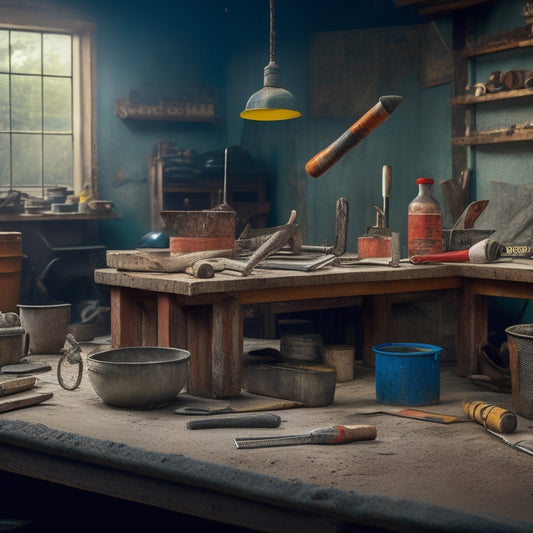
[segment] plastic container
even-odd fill
[[[408,256],[439,253],[443,251],[442,234],[442,211],[439,202],[432,196],[432,188],[435,181],[431,178],[426,178],[422,177],[417,180],[419,191],[417,196],[408,204]]]
[[[505,329],[508,341],[509,356],[509,360],[511,375],[512,399],[513,407],[518,415],[528,418],[533,419],[533,324],[521,324],[511,326]]]
[[[443,349],[434,345],[413,343],[389,343],[375,346],[373,350],[375,354],[375,370],[376,400],[382,403],[395,405],[420,406],[438,404],[440,399],[440,356]]]
[[[19,232],[0,232],[0,312],[16,312],[20,297],[21,285],[22,245],[22,234]]]

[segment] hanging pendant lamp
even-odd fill
[[[264,87],[252,95],[247,102],[245,110],[241,112],[240,116],[245,119],[260,121],[272,121],[285,120],[299,117],[301,114],[297,109],[295,98],[291,92],[281,88],[281,78],[279,66],[275,63],[274,56],[275,41],[274,20],[274,0],[270,0],[270,60],[268,65],[264,69]]]

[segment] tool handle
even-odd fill
[[[381,124],[386,120],[403,99],[401,96],[390,95],[381,97],[376,105],[369,110],[332,143],[308,161],[305,167],[306,172],[311,176],[315,178],[319,177],[331,167],[349,151]]]
[[[315,429],[310,433],[312,442],[314,444],[340,444],[357,441],[366,440],[375,440],[377,433],[376,427],[369,425],[364,425],[344,426],[338,425],[327,428]]]
[[[389,165],[384,165],[382,169],[382,194],[383,198],[390,198],[391,194],[392,182],[392,167]]]
[[[517,426],[517,420],[516,416],[513,412],[486,402],[464,400],[462,404],[463,410],[468,417],[473,421],[478,423],[493,431],[500,433],[510,433],[514,432]]]
[[[410,259],[411,262],[417,264],[422,263],[445,262],[469,262],[469,249],[465,250],[461,250],[433,254],[419,255],[413,255]]]
[[[272,413],[266,413],[264,414],[241,415],[226,417],[217,417],[191,421],[187,423],[187,429],[203,429],[226,428],[278,428],[281,422],[281,418],[277,415]]]

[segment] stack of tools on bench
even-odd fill
[[[348,220],[348,205],[345,199],[341,198],[336,202],[335,241],[333,245],[316,246],[303,244],[301,231],[296,221],[297,212],[293,209],[286,224],[272,227],[255,229],[248,224],[236,240],[230,233],[232,214],[234,219],[235,213],[224,203],[210,210],[200,211],[165,211],[161,213],[170,237],[170,249],[150,249],[119,251],[107,251],[107,266],[120,270],[162,272],[185,272],[197,278],[211,278],[217,272],[237,276],[249,276],[254,268],[260,268],[308,271],[318,269],[332,263],[346,251],[346,240]],[[224,235],[217,219],[226,221]]]

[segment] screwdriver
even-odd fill
[[[337,425],[327,428],[321,428],[312,430],[309,434],[280,436],[274,437],[263,437],[235,438],[234,441],[237,448],[252,448],[284,446],[307,444],[342,444],[350,442],[365,440],[375,440],[377,433],[376,427],[369,425],[354,425],[348,426]]]

